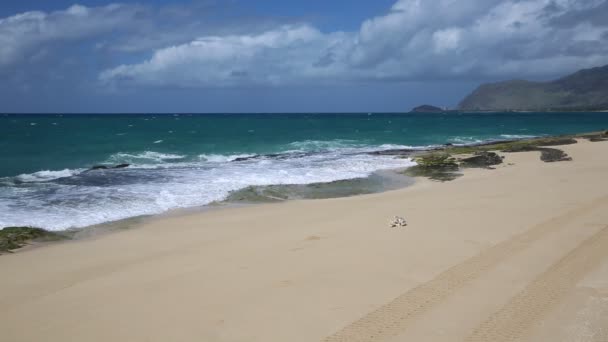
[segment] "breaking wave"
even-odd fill
[[[294,144],[288,148],[304,147],[321,148],[320,152],[293,153],[289,152],[267,155],[237,154],[204,154],[192,156],[151,151],[136,153],[119,152],[111,155],[102,164],[130,163],[130,167],[121,169],[41,171],[14,177],[11,185],[0,185],[0,212],[4,213],[0,219],[0,227],[20,225],[36,226],[54,230],[62,230],[81,227],[138,216],[156,214],[172,209],[201,206],[226,199],[230,193],[251,186],[324,183],[342,180],[364,178],[378,170],[408,167],[415,164],[409,159],[367,154],[373,147],[335,147],[341,144],[321,143]],[[400,147],[396,145],[384,145],[381,149]]]

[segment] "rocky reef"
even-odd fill
[[[126,168],[130,166],[130,164],[129,164],[123,163],[125,164],[120,164],[112,166],[104,165],[96,165],[90,168],[88,171],[100,170],[115,169],[121,169]]]
[[[587,139],[592,142],[608,141],[608,131],[604,131],[596,134],[591,134],[584,136]]]
[[[404,174],[414,177],[426,177],[432,180],[443,182],[453,180],[461,176],[463,174],[458,173],[459,167],[458,161],[448,153],[440,152],[442,153],[427,153],[413,158],[418,164],[405,170]]]
[[[504,157],[500,156],[494,152],[483,151],[479,151],[475,152],[473,156],[460,159],[460,166],[464,167],[475,168],[491,168],[492,166],[502,164]]]
[[[493,142],[467,146],[456,146],[448,145],[434,150],[418,152],[407,151],[401,156],[413,158],[419,164],[404,171],[406,175],[417,177],[421,176],[438,181],[449,181],[457,178],[462,175],[459,171],[463,168],[483,168],[490,169],[503,162],[503,157],[498,155],[495,151],[510,153],[536,151],[540,152],[540,159],[544,162],[556,162],[573,160],[563,150],[546,146],[555,146],[577,144],[576,138],[608,139],[608,132],[570,136],[564,136],[518,140]]]
[[[0,254],[10,252],[23,247],[32,242],[40,242],[64,240],[68,237],[58,233],[50,232],[40,228],[24,227],[7,227],[0,230]]]

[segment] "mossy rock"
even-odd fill
[[[534,151],[536,147],[565,145],[576,144],[577,142],[573,137],[551,137],[547,138],[541,138],[500,142],[468,146],[462,146],[446,147],[445,152],[455,155],[460,154],[473,154],[477,152],[490,151],[516,152],[529,151]]]
[[[457,178],[462,176],[462,174],[457,172],[459,170],[453,168],[447,169],[423,167],[419,165],[415,165],[405,170],[403,173],[408,176],[413,177],[425,177],[435,181],[443,182],[455,180]]]
[[[481,151],[479,152],[475,152],[473,156],[460,159],[461,166],[471,168],[489,168],[492,166],[501,164],[503,162],[503,158],[494,152]]]
[[[576,144],[577,142],[574,138],[570,137],[552,137],[550,138],[545,138],[535,139],[531,141],[535,146],[552,146],[567,145]]]
[[[451,155],[446,153],[430,153],[413,158],[420,168],[428,168],[437,169],[454,170],[458,169],[458,164],[455,158],[451,157]]]
[[[506,152],[522,152],[537,151],[542,153],[540,159],[545,162],[550,162],[569,161],[573,160],[565,152],[559,149],[554,148],[531,146],[517,146],[503,151]]]
[[[546,147],[549,146],[554,146],[576,144],[577,142],[573,137],[551,137],[549,138],[542,138],[526,140],[521,140],[506,142],[502,142],[484,145],[459,147],[449,148],[448,151],[454,154],[478,154],[490,151],[499,151],[508,153],[521,152],[527,152],[536,151],[541,152],[541,160],[546,162],[567,161],[572,160],[566,153],[558,149]]]
[[[596,142],[607,141],[608,139],[608,131],[606,131],[602,132],[593,134],[587,134],[583,136],[585,138],[592,142]]]
[[[449,154],[445,153],[426,153],[413,158],[417,165],[416,165],[405,170],[406,175],[414,177],[426,177],[432,180],[444,182],[454,180],[462,175],[457,172],[459,168],[456,159]]]
[[[0,230],[0,253],[13,251],[22,247],[33,241],[55,241],[65,239],[66,237],[58,233],[50,232],[43,229],[30,227],[7,227]]]
[[[608,139],[608,138],[605,138],[600,136],[597,136],[593,137],[588,137],[588,140],[592,142],[596,142],[607,141]]]
[[[551,162],[568,161],[572,161],[572,159],[568,154],[561,150],[553,148],[538,148],[538,149],[541,153],[541,160],[545,162]]]

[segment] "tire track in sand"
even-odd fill
[[[488,341],[500,342],[505,341],[517,341],[553,307],[589,272],[603,260],[608,259],[608,225],[580,244],[529,284],[525,289],[514,297],[501,309],[492,315],[478,327],[472,333],[465,341],[469,342]]]
[[[515,253],[524,249],[532,243],[557,230],[572,219],[586,214],[600,207],[606,206],[608,197],[603,197],[588,204],[576,208],[534,226],[528,230],[485,250],[461,263],[451,267],[426,283],[421,284],[345,327],[336,333],[325,338],[323,342],[340,342],[381,341],[401,333],[412,321],[431,309],[453,293]]]

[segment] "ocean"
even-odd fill
[[[470,144],[488,141],[603,130],[608,128],[608,113],[476,113],[422,114],[345,113],[341,114],[202,114],[198,115],[142,114],[0,115],[0,226],[32,226],[55,230],[78,228],[128,218],[162,213],[173,209],[205,206],[223,201],[235,193],[256,186],[288,185],[302,193],[301,187],[311,184],[354,182],[373,178],[379,170],[402,168],[415,165],[410,159],[368,153],[374,151],[407,148],[425,148],[445,144]],[[88,170],[95,165],[115,166],[119,164],[130,164],[126,168]]]

